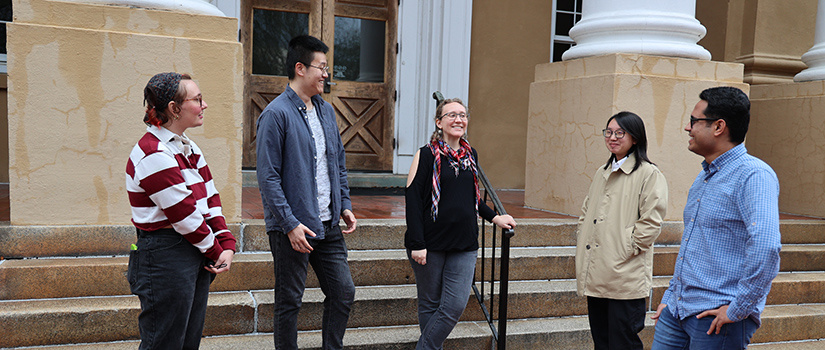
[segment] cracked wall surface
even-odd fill
[[[601,130],[605,128],[609,117],[621,111],[631,111],[643,118],[646,127],[649,157],[662,171],[668,181],[669,193],[668,220],[680,220],[689,188],[701,168],[702,158],[687,150],[688,135],[684,130],[702,89],[723,85],[737,86],[748,93],[748,85],[742,83],[743,68],[741,64],[627,54],[614,54],[539,65],[536,70],[535,82],[531,84],[527,142],[525,200],[527,206],[578,216],[581,212],[581,206],[596,170],[605,164],[610,155],[605,146]]]
[[[770,165],[776,173],[780,184],[780,193],[779,202],[780,212],[820,217],[825,217],[825,164],[823,160],[825,151],[825,81],[812,81],[810,82],[769,85],[756,85],[752,87],[751,99],[752,103],[750,128],[745,143],[750,153],[760,158]]]
[[[143,98],[143,87],[155,73],[171,71],[189,73],[198,84],[208,104],[203,127],[188,130],[187,134],[203,149],[222,199],[224,214],[229,222],[240,222],[242,130],[241,126],[243,85],[241,44],[237,42],[237,19],[230,18],[54,1],[14,1],[16,21],[8,24],[9,157],[11,224],[23,225],[128,224],[131,216],[124,180],[126,162],[132,147],[145,132]]]

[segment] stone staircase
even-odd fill
[[[139,302],[129,291],[125,278],[127,246],[134,241],[133,230],[125,227],[70,228],[87,244],[74,244],[72,249],[52,249],[64,256],[18,259],[26,251],[49,251],[48,247],[37,246],[37,238],[71,236],[60,229],[38,228],[0,228],[0,254],[6,257],[0,264],[0,348],[123,349],[136,349],[138,336],[137,321]],[[509,316],[507,344],[509,349],[592,349],[587,323],[585,298],[576,296],[574,272],[575,219],[520,219],[512,244]],[[404,221],[389,220],[359,220],[359,229],[347,238],[350,264],[357,290],[345,340],[348,349],[412,349],[418,336],[414,279],[403,249]],[[781,222],[783,237],[781,272],[774,282],[763,319],[763,327],[755,333],[753,349],[825,349],[825,309],[825,220],[786,220]],[[240,244],[231,272],[218,276],[212,286],[202,349],[272,349],[273,284],[272,261],[262,220],[231,226]],[[667,222],[659,239],[654,260],[654,284],[651,307],[655,308],[668,282],[678,250],[681,223]],[[491,332],[473,298],[445,347],[451,349],[490,349]],[[299,344],[302,349],[320,348],[320,321],[323,297],[311,272],[303,308],[299,317]],[[654,333],[650,319],[641,336],[649,346]],[[3,243],[14,241],[17,245],[12,247]],[[107,237],[98,243],[95,237]]]

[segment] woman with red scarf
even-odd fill
[[[477,154],[466,139],[466,131],[469,121],[466,107],[460,99],[446,99],[437,106],[435,121],[436,129],[429,144],[419,149],[413,160],[408,178],[405,196],[407,231],[405,235],[405,245],[416,279],[418,299],[418,315],[421,334],[416,349],[440,349],[462,314],[469,298],[476,263],[478,246],[478,216],[503,228],[513,228],[516,224],[510,215],[497,215],[480,198],[478,181]]]

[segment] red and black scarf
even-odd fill
[[[456,177],[458,176],[459,170],[471,170],[473,174],[475,195],[475,211],[478,216],[478,203],[480,199],[480,194],[478,182],[478,174],[476,162],[472,155],[472,150],[468,141],[462,138],[459,142],[460,146],[458,150],[454,150],[441,139],[434,140],[428,145],[434,157],[433,168],[433,177],[432,181],[433,189],[431,197],[432,201],[432,217],[434,222],[438,214],[438,205],[440,198],[440,193],[441,155],[446,155],[451,169],[453,169]]]

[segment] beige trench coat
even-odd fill
[[[644,162],[634,171],[630,173],[636,161],[632,153],[616,173],[601,166],[596,173],[582,207],[583,215],[579,218],[577,234],[576,265],[577,289],[579,295],[622,300],[643,298],[649,295],[652,279],[653,244],[661,231],[661,224],[667,209],[668,188],[665,177],[655,165]]]

